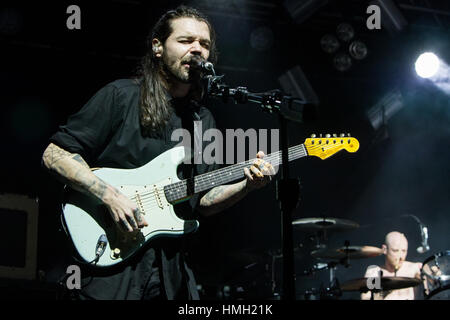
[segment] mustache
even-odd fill
[[[201,63],[205,63],[207,61],[203,57],[195,55],[190,57],[189,57],[186,59],[182,60],[182,64],[188,64],[192,67],[196,67],[200,65]]]

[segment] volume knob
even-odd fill
[[[120,256],[120,252],[122,251],[118,248],[116,248],[112,251],[111,252],[111,258],[114,260],[119,258]]]

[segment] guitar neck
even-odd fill
[[[168,202],[177,202],[188,198],[194,194],[208,190],[214,187],[226,184],[236,180],[244,178],[244,168],[250,166],[256,159],[256,158],[200,175],[165,186],[164,189]],[[290,162],[308,155],[304,143],[290,148],[288,150],[288,161]],[[281,151],[278,151],[265,156],[264,160],[272,164],[273,167],[279,166],[282,161],[282,155]]]

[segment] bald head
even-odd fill
[[[402,247],[406,244],[407,247],[408,242],[404,234],[396,231],[391,231],[393,232],[388,233],[385,238],[385,243],[387,247],[393,247],[391,246],[398,247]]]

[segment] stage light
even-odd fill
[[[416,61],[415,65],[415,69],[418,75],[423,78],[429,78],[435,75],[437,72],[439,68],[440,62],[437,56],[434,54],[430,52],[426,52],[426,53],[421,54]]]
[[[322,48],[325,52],[330,54],[335,52],[339,49],[340,45],[340,44],[338,40],[335,36],[330,34],[326,34],[321,38],[320,43]]]
[[[352,60],[350,56],[348,54],[344,53],[339,53],[334,57],[333,62],[334,65],[337,70],[343,72],[348,70],[352,65]]]
[[[349,48],[349,52],[352,57],[357,60],[361,60],[365,58],[367,55],[368,50],[366,44],[360,41],[354,41],[350,44]]]
[[[341,41],[347,42],[354,38],[355,32],[353,28],[350,24],[344,23],[342,23],[337,26],[336,33],[339,39],[343,40]]]
[[[404,106],[404,100],[403,96],[401,92],[397,87],[385,93],[377,103],[370,108],[367,112],[367,116],[374,130],[377,130],[386,125],[388,120],[395,114],[401,110]]]

